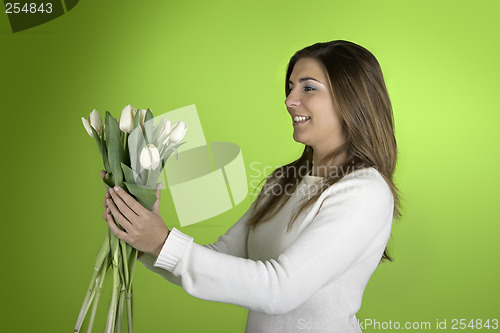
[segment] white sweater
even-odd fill
[[[394,199],[387,183],[375,168],[365,168],[351,173],[322,193],[320,199],[297,218],[291,232],[286,231],[293,209],[323,177],[306,176],[283,209],[271,220],[260,225],[254,232],[246,225],[255,201],[246,213],[223,235],[215,243],[203,246],[193,242],[193,238],[173,228],[158,257],[145,253],[139,259],[146,267],[172,282],[183,287],[187,293],[200,299],[230,303],[249,309],[246,333],[287,332],[361,332],[356,316],[361,304],[363,292],[370,277],[378,265],[390,235],[393,216]]]

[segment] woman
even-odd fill
[[[249,309],[246,332],[298,332],[308,328],[320,332],[362,332],[355,316],[361,305],[363,291],[369,279],[381,260],[392,260],[385,250],[391,232],[392,220],[400,217],[398,191],[392,180],[398,152],[394,135],[392,108],[380,67],[375,57],[365,48],[347,41],[339,40],[315,44],[297,52],[290,60],[285,80],[286,107],[292,118],[295,140],[305,145],[302,156],[294,162],[274,170],[248,211],[215,244],[197,245],[190,236],[174,228],[170,232],[159,213],[160,194],[152,211],[147,210],[120,188],[110,190],[106,197],[107,208],[103,216],[116,235],[140,251],[139,260],[149,269],[183,288],[191,295],[202,299],[235,304]],[[114,223],[111,214],[126,230],[122,232]]]

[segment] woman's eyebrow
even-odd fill
[[[300,83],[305,81],[312,80],[322,84],[323,83],[311,77],[304,77],[302,78],[301,78],[298,80],[299,82]],[[294,83],[290,80],[289,79],[289,84],[293,84]]]

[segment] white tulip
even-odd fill
[[[170,136],[165,140],[163,144],[174,145],[181,141],[184,137],[187,130],[187,126],[185,122],[183,121],[177,121],[172,127]]]
[[[87,118],[82,117],[82,122],[86,130],[91,137],[93,137],[93,133],[91,128],[93,127],[100,137],[102,134],[103,128],[103,124],[99,114],[97,110],[95,108],[91,113],[89,117]]]
[[[141,153],[140,158],[140,163],[143,168],[147,170],[153,170],[157,168],[160,162],[160,157],[159,152],[156,146],[152,144],[149,144],[145,147],[144,147]]]
[[[90,124],[96,131],[99,135],[100,136],[102,135],[103,127],[103,123],[99,114],[97,110],[95,108],[90,114]]]
[[[157,141],[156,140],[156,145],[157,147],[165,141],[166,137],[171,130],[171,122],[167,119],[163,118],[156,126],[155,124],[155,130],[157,126],[158,127],[161,127],[160,128]]]
[[[119,122],[119,126],[120,130],[126,133],[128,133],[132,132],[133,128],[133,124],[134,114],[133,109],[131,105],[127,105],[122,111]]]

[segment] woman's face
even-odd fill
[[[291,90],[285,101],[286,106],[288,111],[292,117],[292,122],[294,130],[293,137],[295,141],[311,146],[316,154],[324,155],[341,145],[345,141],[340,119],[333,105],[333,98],[328,77],[321,62],[312,58],[302,58],[296,62],[289,80],[289,86]],[[311,117],[307,120],[295,121],[297,116]]]

